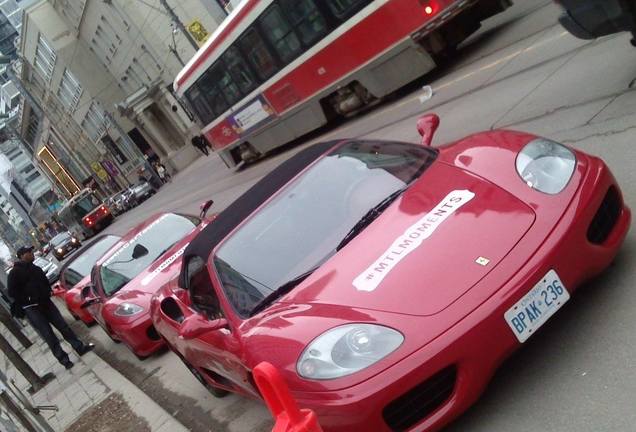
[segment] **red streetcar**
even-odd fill
[[[334,117],[350,115],[435,68],[438,56],[450,51],[477,29],[481,21],[506,9],[512,2],[507,0],[246,0],[229,16],[175,79],[174,86],[177,95],[188,104],[200,121],[203,133],[229,167],[255,159],[266,152],[325,124]]]
[[[100,202],[95,194],[93,190],[87,188],[80,191],[70,199],[58,212],[58,218],[67,226],[70,231],[82,234],[85,239],[91,237],[105,228],[112,223],[114,217],[107,205]]]
[[[92,316],[114,341],[123,342],[140,358],[145,358],[163,347],[163,341],[154,329],[149,313],[151,296],[162,286],[178,275],[183,251],[188,244],[210,221],[204,217],[213,201],[208,201],[203,205],[200,217],[168,213],[164,213],[151,217],[127,233],[118,244],[99,260],[92,269],[90,289],[82,293],[84,301],[81,307],[89,311]]]
[[[423,145],[381,141],[346,141],[321,143],[303,150],[270,173],[224,211],[185,249],[180,279],[169,282],[152,298],[151,311],[155,327],[198,379],[218,395],[227,390],[258,398],[251,370],[262,361],[270,362],[282,373],[300,407],[313,409],[326,432],[436,431],[474,403],[501,362],[536,333],[566,303],[583,282],[603,271],[614,259],[629,229],[631,214],[609,169],[600,159],[543,138],[520,132],[495,131],[476,134],[437,149],[429,146],[438,118],[430,115],[419,122]]]

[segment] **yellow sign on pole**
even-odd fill
[[[91,165],[92,169],[101,180],[106,182],[109,178],[108,173],[106,172],[101,164],[97,162],[92,162]]]
[[[202,46],[206,42],[210,35],[210,34],[199,20],[195,20],[187,26],[188,31],[196,41],[199,46]]]

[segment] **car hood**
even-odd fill
[[[321,303],[412,315],[427,316],[438,314],[466,293],[495,267],[517,243],[533,224],[536,215],[530,207],[506,191],[482,178],[462,169],[437,162],[370,225],[281,301],[298,304]]]

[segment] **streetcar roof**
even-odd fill
[[[240,3],[211,35],[205,43],[188,62],[184,68],[179,72],[174,81],[173,87],[178,96],[183,96],[183,94],[207,69],[220,53],[216,55],[212,55],[216,49],[224,42],[246,17],[247,14],[255,8],[259,3],[269,4],[273,0],[247,0]]]

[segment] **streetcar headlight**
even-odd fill
[[[348,324],[329,330],[318,337],[307,346],[300,357],[297,364],[297,370],[300,376],[311,379],[322,380],[334,379],[349,375],[370,366],[379,361],[394,351],[402,344],[404,337],[400,332],[390,328],[373,324]]]
[[[573,175],[576,164],[576,158],[573,152],[565,146],[553,141],[541,138],[537,138],[526,145],[518,154],[516,160],[516,170],[520,176],[528,186],[541,192],[548,194],[557,194],[563,190]]]
[[[58,247],[57,252],[61,254],[62,253],[65,251],[61,248],[59,248]]]

